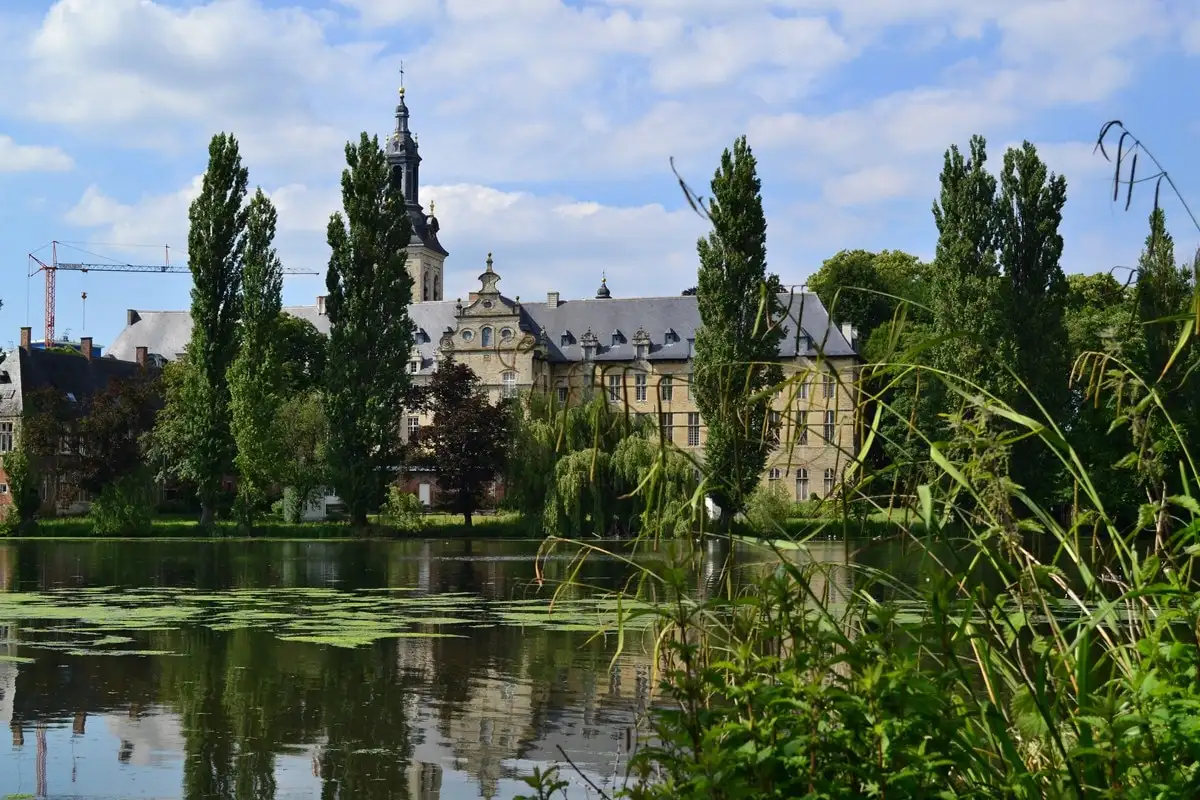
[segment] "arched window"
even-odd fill
[[[502,397],[507,398],[512,398],[517,396],[517,375],[515,371],[508,370],[502,373]]]
[[[492,345],[493,329],[490,327],[484,327],[481,331],[481,347],[488,347]]]
[[[430,283],[430,279],[427,273],[424,278],[423,293],[423,300],[428,302],[431,298]]]

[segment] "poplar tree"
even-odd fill
[[[695,341],[695,398],[706,425],[705,464],[713,489],[709,493],[727,521],[743,509],[750,494],[758,484],[772,442],[764,433],[772,393],[762,391],[782,380],[777,351],[786,331],[777,323],[782,311],[778,298],[781,288],[778,276],[767,274],[765,217],[755,159],[743,135],[735,141],[732,150],[726,149],[711,184],[712,196],[708,210],[713,230],[698,242],[699,265],[696,295],[701,322]]]
[[[1126,349],[1140,376],[1158,391],[1170,422],[1152,405],[1141,415],[1133,415],[1134,445],[1141,456],[1136,462],[1140,480],[1151,502],[1160,502],[1165,494],[1182,489],[1177,485],[1183,444],[1200,432],[1200,423],[1197,419],[1197,397],[1200,393],[1200,368],[1196,345],[1190,340],[1176,353],[1185,322],[1182,315],[1191,315],[1195,280],[1195,269],[1177,264],[1173,238],[1167,230],[1165,212],[1155,208],[1149,219],[1150,230],[1138,262],[1135,296],[1135,315],[1140,329],[1134,337],[1127,337]]]
[[[1007,384],[996,365],[1012,363],[1012,348],[1004,286],[995,249],[997,240],[996,178],[986,170],[986,140],[980,136],[972,136],[968,158],[953,144],[944,156],[940,197],[932,209],[939,236],[929,274],[929,298],[933,316],[933,334],[937,337],[956,337],[938,347],[932,355],[932,365],[1001,395]]]
[[[1064,241],[1059,231],[1066,199],[1066,179],[1049,171],[1032,144],[1027,141],[1019,148],[1011,148],[1005,153],[996,208],[999,259],[1004,270],[1008,299],[1008,320],[1014,351],[1014,367],[1025,388],[1012,387],[1012,402],[1017,411],[1038,420],[1049,418],[1062,423],[1070,408],[1069,378],[1071,357],[1065,319],[1069,285],[1060,264]],[[1054,490],[1060,486],[1061,466],[1052,450],[1034,436],[1016,443],[1012,455],[1012,474],[1039,502],[1050,502]]]
[[[190,269],[194,278],[191,294],[192,336],[186,350],[180,400],[183,412],[174,418],[184,428],[178,432],[184,444],[179,450],[184,461],[176,471],[196,484],[202,507],[201,526],[211,526],[215,516],[215,506],[223,477],[232,465],[233,443],[229,422],[229,391],[227,373],[236,353],[237,326],[241,310],[240,296],[248,210],[244,205],[249,173],[242,163],[236,138],[223,132],[212,137],[209,148],[209,161],[199,196],[190,204],[188,247]]]
[[[378,140],[362,132],[358,145],[346,144],[347,167],[342,174],[343,213],[333,213],[326,234],[331,251],[327,274],[327,310],[331,326],[327,364],[325,402],[329,423],[328,461],[333,484],[356,527],[365,527],[368,513],[381,503],[386,482],[402,460],[398,424],[411,383],[406,369],[415,339],[407,308],[412,298],[412,280],[406,268],[406,249],[412,230],[403,197],[389,179],[389,168]]]
[[[229,371],[231,429],[237,450],[235,461],[238,473],[237,514],[244,524],[251,525],[256,511],[264,502],[268,488],[279,476],[282,453],[278,413],[282,402],[280,357],[278,335],[281,306],[282,267],[273,244],[278,213],[262,190],[258,189],[248,208],[246,244],[242,281],[242,319],[237,356]]]

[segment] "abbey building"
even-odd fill
[[[409,130],[409,112],[401,89],[394,131],[384,145],[395,187],[402,192],[414,231],[407,252],[407,267],[413,279],[413,303],[409,310],[416,336],[408,368],[418,383],[427,379],[449,357],[470,366],[494,396],[514,396],[523,391],[552,392],[563,402],[576,402],[588,391],[603,391],[612,402],[626,405],[635,413],[654,414],[664,434],[680,448],[701,451],[706,429],[691,392],[695,333],[701,321],[695,296],[619,297],[603,278],[592,298],[564,298],[553,287],[532,301],[502,293],[500,271],[489,252],[474,290],[447,300],[444,290],[444,266],[448,253],[438,240],[439,224],[431,208],[427,214],[419,203],[420,163],[417,141]],[[779,440],[762,479],[800,500],[826,496],[834,491],[856,449],[854,378],[859,362],[852,328],[834,324],[817,296],[803,292],[781,296],[787,333],[778,354],[789,381],[776,402],[767,434]],[[126,327],[109,348],[110,356],[133,361],[140,347],[155,360],[178,359],[191,337],[191,320],[188,311],[128,311]],[[327,334],[330,328],[322,296],[313,305],[285,308]],[[403,419],[404,436],[415,434],[430,420],[414,412]]]

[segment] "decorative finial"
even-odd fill
[[[402,98],[405,92],[404,85],[404,63],[402,59],[400,62],[399,74],[400,76],[400,84],[399,93]]]
[[[487,268],[487,272],[493,272],[493,257],[490,251],[487,256],[486,266]]]
[[[430,214],[432,217],[435,213],[435,201],[431,200],[430,203]]]

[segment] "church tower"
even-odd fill
[[[391,171],[392,187],[403,194],[406,209],[412,222],[412,236],[407,249],[407,268],[413,280],[413,302],[439,301],[444,299],[444,262],[448,253],[437,239],[439,225],[431,202],[430,214],[426,215],[419,202],[419,167],[421,160],[416,139],[409,130],[409,112],[405,102],[405,91],[402,86],[399,90],[399,102],[396,108],[396,129],[389,138],[385,152]]]

